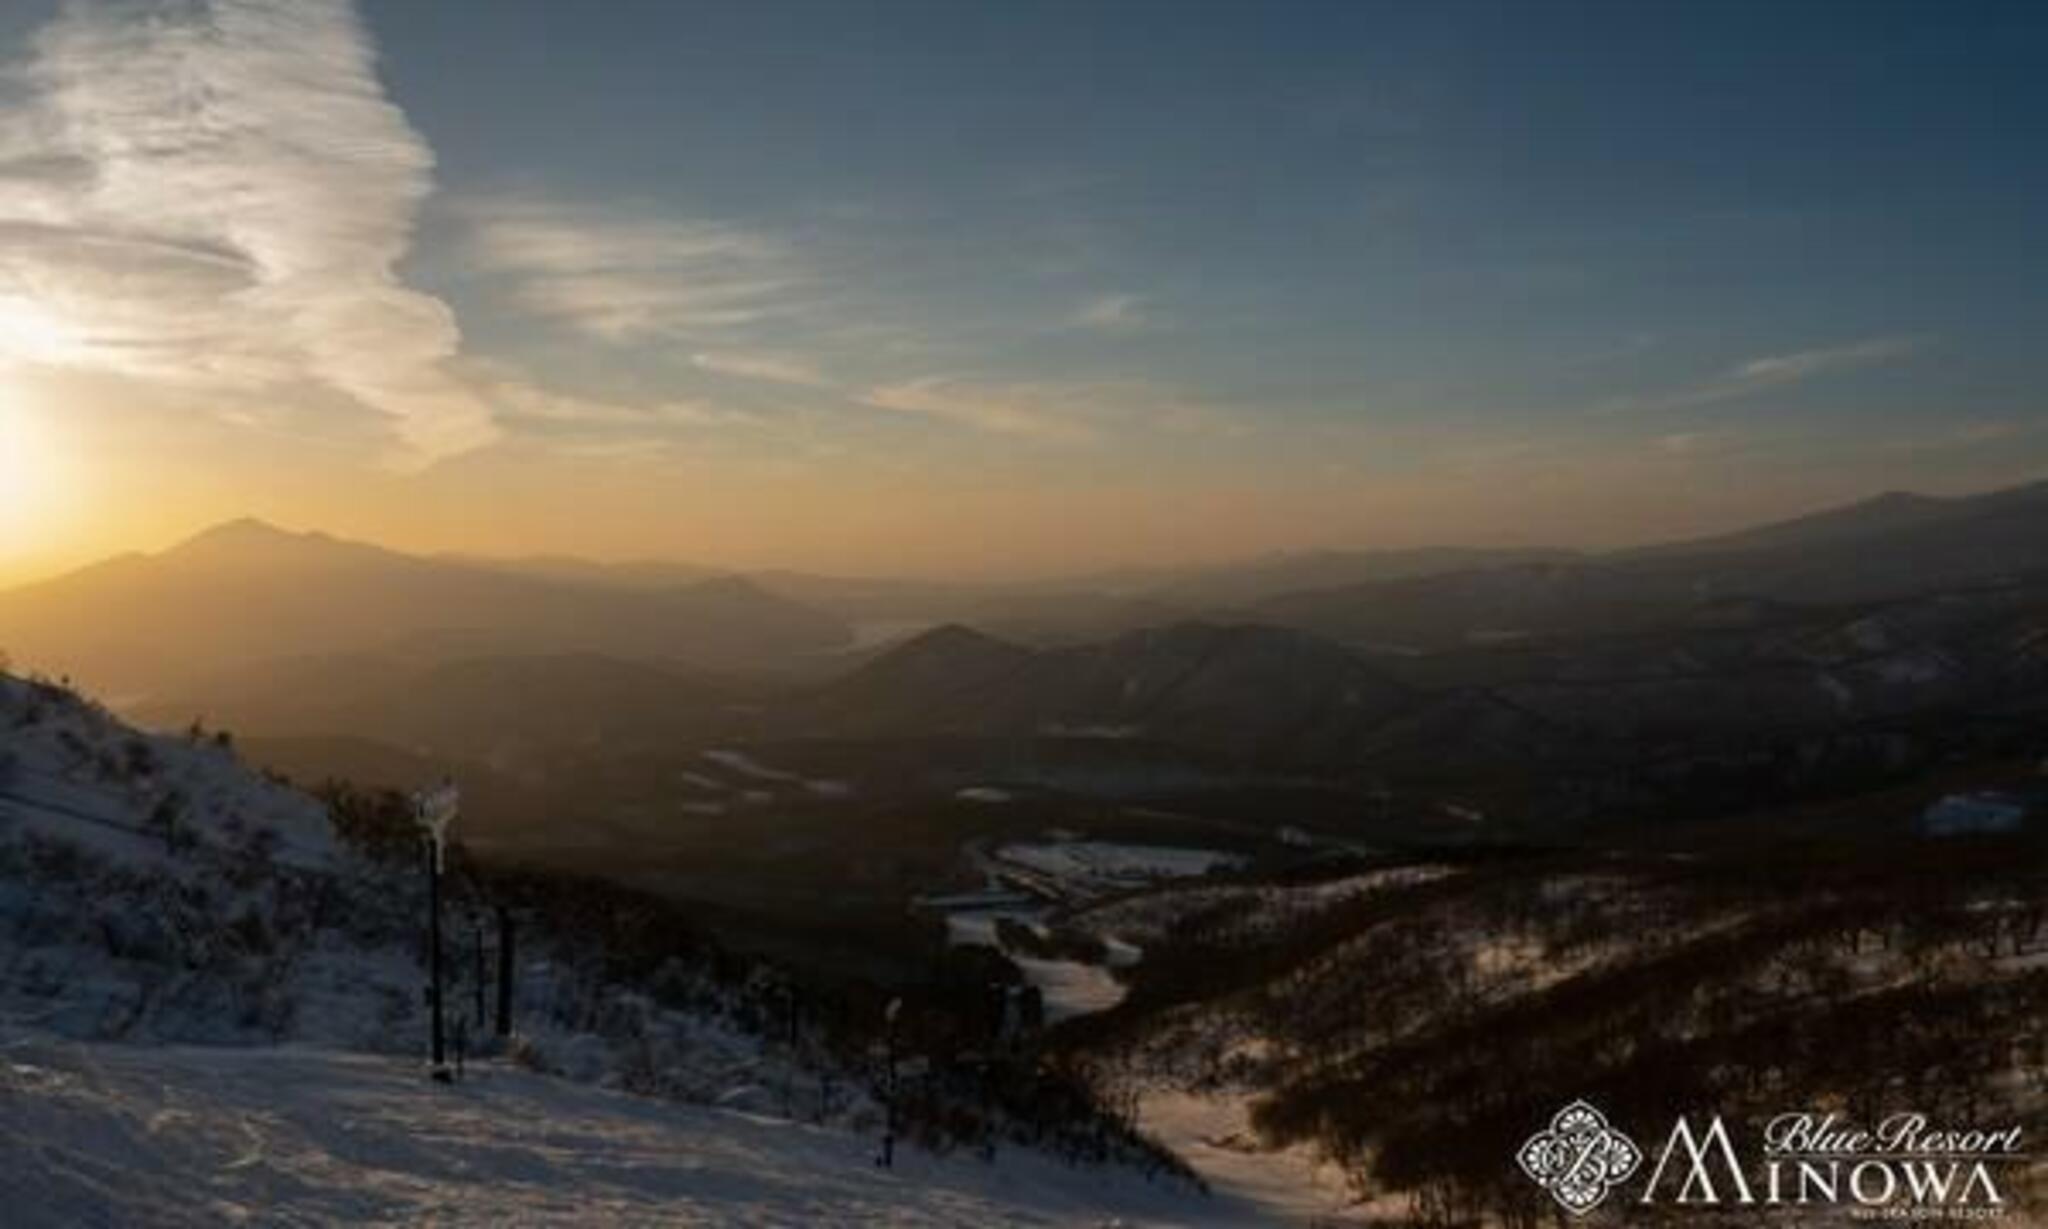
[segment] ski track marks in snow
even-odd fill
[[[895,1171],[876,1169],[873,1138],[770,1119],[632,1097],[494,1065],[453,1089],[432,1084],[410,1062],[297,1047],[270,1049],[125,1046],[77,1043],[35,1033],[0,1047],[0,1194],[10,1228],[373,1224],[680,1226],[1251,1226],[1278,1223],[1228,1196],[1213,1198],[1113,1170],[1074,1168],[1023,1150],[1004,1150],[994,1163],[900,1149]]]

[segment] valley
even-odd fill
[[[534,622],[435,625],[449,592],[542,584],[567,611],[621,599],[694,602],[709,580],[535,565],[412,560],[322,538],[238,525],[124,572],[132,601],[169,608],[231,575],[237,604],[165,623],[160,657],[206,668],[138,670],[129,649],[59,640],[44,661],[157,689],[126,713],[188,745],[310,791],[356,840],[403,841],[403,792],[452,774],[464,788],[459,843],[477,898],[548,900],[553,917],[587,890],[632,893],[637,919],[573,960],[611,965],[628,997],[679,950],[714,980],[757,969],[725,991],[733,1034],[679,1072],[629,1082],[682,1100],[741,1096],[765,1002],[787,992],[824,1012],[804,1053],[767,1050],[789,1090],[810,1078],[867,1090],[819,1121],[872,1131],[877,1068],[845,1055],[891,994],[914,1002],[934,1122],[1028,1070],[1081,1098],[1059,1118],[1169,1157],[1245,1218],[1522,1217],[1538,1192],[1496,1182],[1489,1159],[1520,1126],[1525,1094],[1592,1085],[1617,1113],[1682,1100],[1760,1106],[1803,1086],[1874,1098],[1817,1050],[1790,1053],[1769,1086],[1735,1079],[1787,1035],[1841,1038],[1874,1014],[1909,1023],[1874,1064],[1946,1071],[1944,1095],[2036,1113],[2039,1090],[1963,1040],[2041,1011],[2040,832],[1931,844],[1918,818],[1947,794],[2035,788],[2048,709],[2048,570],[2007,571],[2007,554],[1940,585],[1912,567],[1847,583],[1783,564],[1780,552],[1903,555],[1956,513],[1892,501],[1727,542],[1605,560],[1510,557],[1443,574],[1405,557],[1392,575],[1310,597],[1260,596],[1257,581],[1355,561],[1244,569],[1214,582],[1237,606],[1183,609],[1158,625],[1010,638],[894,603],[935,597],[915,586],[789,586],[837,608],[811,610],[750,580],[715,589],[718,602],[770,602],[766,641],[709,654],[690,624],[640,613],[569,636]],[[616,1083],[637,1068],[628,1036],[671,1027],[678,1054],[704,1046],[697,1025],[600,1023],[581,1007],[558,1042],[533,1025],[540,1069]],[[16,802],[46,816],[103,812],[77,775],[108,771],[114,717],[85,708],[84,727],[52,744],[57,766],[17,769]],[[368,585],[397,639],[355,634],[334,618],[286,641],[279,585],[343,602]],[[66,1031],[183,1034],[183,1025],[120,1023],[119,997],[68,1006]],[[0,627],[27,628],[17,663],[38,661],[35,612],[68,595],[63,581],[0,603]],[[1463,1055],[1507,1035],[1516,1078],[1475,1101]],[[265,634],[180,640],[180,627],[264,610]],[[299,1036],[297,990],[247,1018]],[[851,630],[878,613],[899,621],[896,637],[868,645]],[[1628,1060],[1599,1049],[1622,1031],[1649,1049]],[[69,712],[63,689],[37,682],[30,703]],[[1371,621],[1334,623],[1320,613],[1356,599]],[[2035,493],[1986,497],[1994,519]],[[648,964],[616,972],[620,941]],[[404,979],[389,952],[365,965]]]

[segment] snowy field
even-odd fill
[[[847,783],[829,779],[808,779],[797,773],[769,766],[743,752],[713,748],[700,753],[703,759],[745,779],[776,785],[798,786],[816,796],[827,798],[844,798],[852,795],[852,788]],[[701,774],[684,774],[685,779],[708,783],[712,788],[731,789],[725,783],[709,780]]]
[[[1259,1146],[1249,1121],[1249,1103],[1243,1096],[1198,1094],[1157,1088],[1142,1093],[1141,1129],[1184,1159],[1221,1197],[1258,1210],[1263,1223],[1325,1226],[1384,1223],[1398,1219],[1399,1207],[1360,1205],[1350,1195],[1341,1167],[1319,1160],[1306,1145],[1271,1151]]]
[[[1227,1195],[1212,1198],[1114,1170],[1072,1168],[1034,1154],[1008,1149],[993,1162],[901,1150],[893,1172],[874,1167],[874,1139],[765,1118],[642,1099],[494,1066],[453,1089],[433,1085],[406,1061],[309,1049],[142,1047],[78,1043],[33,1033],[0,1040],[0,1216],[11,1229],[104,1226],[326,1225],[881,1226],[1250,1226],[1285,1223]]]
[[[992,856],[998,869],[1029,874],[1069,899],[1085,899],[1177,879],[1199,877],[1218,870],[1242,866],[1243,858],[1214,850],[1134,845],[1089,841],[1066,841],[1046,843],[1013,843],[996,848]]]
[[[950,943],[977,944],[1002,949],[996,923],[1008,919],[1041,930],[1050,910],[996,886],[1004,876],[1024,879],[1045,895],[1060,899],[1084,901],[1110,893],[1182,878],[1194,878],[1244,863],[1237,855],[1210,850],[1066,840],[1041,843],[1014,843],[1001,846],[988,855],[974,855],[992,885],[987,892],[954,897],[946,917]],[[1028,981],[1043,992],[1047,1020],[1054,1022],[1110,1009],[1122,1001],[1128,991],[1108,967],[1070,960],[1040,958],[1004,951]],[[1112,933],[1095,931],[1110,949],[1109,966],[1129,966],[1143,957],[1140,949]]]
[[[1034,958],[1012,953],[1009,957],[1028,981],[1039,988],[1044,997],[1045,1018],[1050,1023],[1108,1010],[1120,1004],[1128,993],[1127,988],[1105,967],[1073,961]]]

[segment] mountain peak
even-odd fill
[[[341,556],[384,555],[383,550],[339,539],[318,531],[296,532],[255,517],[245,517],[213,525],[159,555],[158,559],[271,564],[291,560],[326,559]]]
[[[964,672],[976,675],[1013,668],[1034,655],[1028,648],[995,638],[959,623],[947,623],[926,630],[886,650],[861,669],[860,673],[872,677],[887,675],[908,675],[918,677],[952,677]]]
[[[198,536],[225,535],[286,535],[290,532],[268,521],[254,515],[246,515],[218,523],[203,532]]]
[[[245,516],[216,524],[183,541],[176,549],[213,545],[237,545],[272,542],[297,541],[318,537],[319,535],[294,533],[269,522],[253,516]]]
[[[896,653],[914,653],[919,655],[954,654],[969,652],[992,652],[1011,653],[1020,651],[1021,647],[957,622],[947,622],[930,628],[906,640],[895,649]]]

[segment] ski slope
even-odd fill
[[[1219,1226],[1269,1224],[1252,1208],[1116,1170],[1071,1168],[1039,1155],[1011,1149],[994,1160],[899,1150],[896,1170],[874,1167],[875,1141],[844,1132],[624,1095],[494,1064],[454,1088],[435,1086],[404,1060],[305,1048],[147,1047],[87,1043],[10,1030],[0,1036],[0,1216],[9,1227],[388,1224],[675,1226]]]

